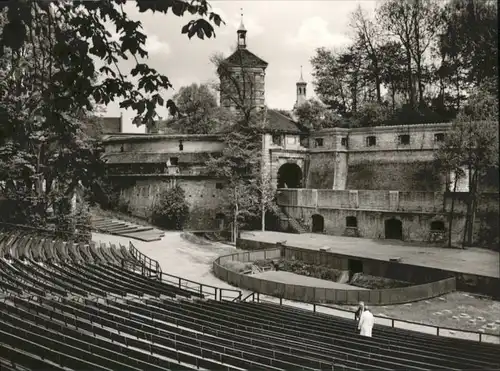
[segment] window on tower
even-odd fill
[[[323,138],[315,138],[315,147],[323,147]]]
[[[376,146],[376,137],[374,136],[370,136],[366,137],[366,146],[368,147],[372,146]]]
[[[281,147],[282,143],[282,136],[278,134],[276,134],[272,136],[272,141],[274,145],[280,145]]]

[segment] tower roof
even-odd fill
[[[266,68],[269,64],[251,52],[245,49],[238,48],[236,51],[223,61],[229,66],[232,67],[251,67],[249,68],[255,67]]]
[[[241,22],[239,27],[237,31],[238,32],[245,32],[247,31],[244,25],[243,20],[242,18],[241,21]]]
[[[238,33],[242,32],[246,32],[247,31],[244,25],[243,20],[243,8],[241,8],[241,22],[239,27],[237,31]]]
[[[301,65],[301,71],[299,80],[297,81],[297,85],[300,85],[307,84],[303,78],[302,67]]]

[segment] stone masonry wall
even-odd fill
[[[445,182],[438,167],[435,162],[381,162],[367,161],[362,163],[349,164],[347,174],[347,189],[385,190],[414,191],[440,191],[445,189]]]
[[[223,196],[224,189],[216,189],[217,181],[204,179],[171,179],[166,180],[157,178],[138,180],[135,185],[128,186],[122,190],[121,197],[125,200],[129,202],[130,211],[134,215],[146,218],[150,217],[151,208],[159,194],[164,190],[171,187],[175,184],[179,185],[186,191],[186,199],[190,207],[190,215],[189,220],[185,228],[197,230],[208,230],[217,228],[215,217],[217,213],[222,212],[220,200]]]
[[[307,188],[322,189],[332,189],[334,184],[335,172],[335,153],[329,152],[325,153],[315,153],[310,155],[310,161],[309,168],[307,176]]]
[[[428,242],[441,242],[435,240],[430,228],[431,222],[437,220],[444,221],[447,227],[446,219],[441,214],[425,213],[409,213],[345,209],[318,209],[299,207],[285,207],[284,209],[290,216],[302,221],[310,227],[312,224],[312,216],[320,214],[324,219],[324,233],[331,235],[346,236],[353,236],[365,238],[380,239],[385,239],[385,221],[394,218],[402,222],[403,241]],[[464,217],[458,217],[454,220],[452,242],[458,244],[461,240],[464,223]],[[357,230],[355,231],[346,227],[346,217],[355,217],[357,221]]]
[[[439,192],[394,192],[388,191],[348,190],[344,191],[334,190],[279,190],[278,203],[290,216],[300,220],[311,228],[313,215],[321,215],[324,220],[324,227],[325,233],[335,235],[345,235],[369,238],[385,238],[385,221],[392,218],[402,221],[403,240],[408,241],[433,242],[444,242],[446,236],[431,232],[431,222],[440,221],[444,223],[445,233],[448,228],[448,217],[452,199]],[[494,232],[492,220],[498,221],[499,203],[499,197],[497,193],[481,194],[478,212],[474,227],[474,240],[480,242],[481,234],[487,231]],[[466,193],[456,193],[454,211],[455,209],[454,223],[452,229],[452,241],[458,244],[461,240],[465,221],[466,203]],[[355,217],[357,225],[356,229],[348,228],[347,217]],[[497,215],[496,219],[491,216]]]

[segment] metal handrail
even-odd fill
[[[215,300],[221,301],[225,298],[229,298],[234,300],[241,300],[242,293],[240,290],[223,288],[211,285],[199,283],[199,282],[187,279],[167,273],[163,273],[162,282],[166,282],[170,284],[177,284],[177,287],[187,289],[205,296],[213,296]],[[196,285],[197,289],[191,287],[187,284],[190,283]],[[163,279],[165,276],[175,279],[173,280]],[[224,295],[224,293],[234,293],[234,295]],[[211,289],[210,291],[204,290],[205,289]]]
[[[484,334],[480,332],[471,330],[464,330],[456,328],[432,325],[409,320],[399,319],[388,317],[374,315],[374,317],[386,321],[390,321],[392,328],[397,328],[394,323],[399,322],[429,328],[436,329],[436,336],[443,336],[439,334],[443,331],[451,331],[477,335],[480,343],[483,341],[483,336],[487,336],[496,338],[500,340],[500,335],[492,334]],[[350,313],[354,315],[356,311],[334,307],[318,303],[306,303],[288,299],[284,299],[294,302],[299,302],[297,303],[312,305],[312,309],[313,313],[321,313],[316,311],[318,307],[343,312]],[[261,299],[259,292],[252,292],[240,301],[247,301],[250,297],[255,302],[259,302],[276,304],[275,302]],[[304,309],[308,310],[310,308],[298,308],[291,305],[283,304],[283,297],[275,297],[279,299],[279,305],[297,309]],[[323,314],[327,315],[326,313],[322,313]]]
[[[163,272],[158,261],[152,259],[140,251],[129,241],[129,250],[132,256],[140,263],[143,270],[143,275],[145,275],[144,267],[148,272],[147,276],[152,277],[151,273],[154,272],[154,276],[158,281],[176,285],[180,288],[186,289],[189,291],[195,292],[203,296],[213,296],[215,300],[221,301],[227,298],[235,300],[241,300],[242,294],[240,290],[222,288],[201,283]],[[193,284],[197,286],[196,288],[191,287],[187,284]],[[234,295],[224,295],[224,293],[231,293]],[[167,277],[173,278],[175,280],[168,280]]]

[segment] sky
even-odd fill
[[[181,27],[193,19],[188,16],[179,18],[172,14],[140,13],[135,9],[135,2],[129,2],[124,8],[132,19],[141,21],[148,39],[146,45],[149,55],[146,63],[168,77],[174,88],[164,93],[164,98],[170,98],[180,87],[196,83],[212,83],[216,81],[216,72],[209,58],[216,53],[222,53],[228,57],[236,47],[236,31],[239,26],[243,8],[243,21],[247,31],[247,49],[269,63],[266,73],[266,103],[269,108],[292,110],[296,97],[296,83],[300,76],[300,66],[303,65],[303,76],[308,83],[307,90],[308,98],[314,96],[313,92],[310,60],[316,48],[320,47],[335,48],[344,46],[349,43],[350,37],[349,23],[350,15],[359,4],[370,14],[375,10],[376,0],[325,0],[321,1],[251,0],[243,1],[226,0],[222,1],[209,1],[213,11],[220,15],[226,24],[219,27],[215,26],[216,38],[201,40],[195,36],[190,41],[187,36],[181,34]],[[133,111],[120,109],[116,103],[107,107],[103,116],[117,116],[123,114],[125,132],[143,133],[145,128],[132,125]],[[124,61],[120,65],[130,70],[131,65]],[[166,115],[166,111],[160,111],[160,115]]]

